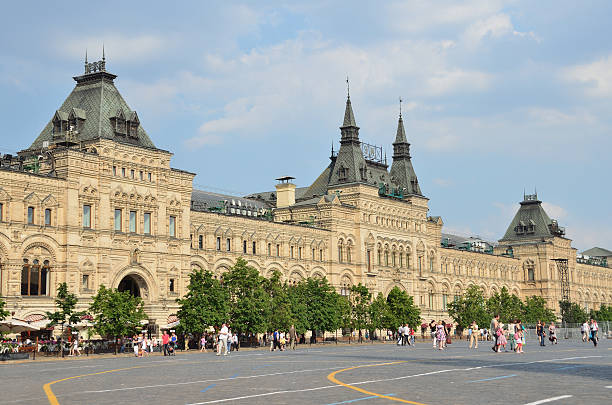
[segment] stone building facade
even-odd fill
[[[151,323],[164,326],[177,310],[176,299],[185,293],[191,270],[199,267],[220,276],[242,256],[265,276],[277,269],[290,284],[308,277],[327,277],[342,295],[354,284],[363,283],[373,292],[388,293],[395,285],[413,295],[425,318],[446,318],[445,305],[473,284],[482,286],[488,296],[504,287],[523,298],[530,295],[542,295],[554,309],[569,286],[570,298],[591,308],[612,303],[612,269],[576,261],[576,252],[558,224],[547,216],[536,196],[526,196],[502,240],[494,247],[444,238],[442,218],[428,215],[428,200],[422,193],[410,158],[410,150],[400,114],[390,170],[380,148],[361,142],[349,97],[347,101],[338,152],[332,151],[329,164],[311,186],[298,189],[285,177],[275,190],[238,198],[193,189],[194,174],[170,167],[172,153],[156,148],[141,125],[137,113],[131,110],[118,91],[104,61],[85,64],[85,74],[75,77],[75,88],[29,148],[14,156],[6,155],[0,159],[0,291],[15,318],[31,319],[53,309],[58,284],[66,281],[84,309],[101,284],[129,291],[143,298]],[[567,280],[559,276],[563,263],[567,263]]]

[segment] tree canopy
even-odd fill
[[[238,258],[236,264],[227,272],[223,276],[223,285],[227,288],[231,305],[229,311],[231,328],[235,331],[241,333],[253,332],[254,333],[261,333],[266,331],[268,324],[266,317],[268,313],[270,297],[264,288],[265,284],[265,278],[260,275],[258,270],[248,265],[246,261],[242,258]]]
[[[210,326],[218,326],[227,321],[229,312],[229,294],[227,289],[223,288],[218,280],[213,278],[213,274],[209,271],[203,271],[199,269],[195,269],[190,275],[190,281],[187,287],[188,293],[182,298],[176,300],[180,307],[177,314],[180,320],[178,329],[185,332],[190,332],[200,334],[204,333]]]
[[[1,295],[0,297],[0,321],[5,319],[6,317],[10,315],[10,312],[4,309],[6,304]]]
[[[489,315],[493,316],[496,314],[500,314],[500,321],[503,323],[509,323],[522,318],[524,313],[524,305],[520,298],[514,294],[511,295],[506,287],[502,287],[501,291],[494,294],[488,299],[486,305]]]
[[[94,329],[98,335],[115,338],[125,336],[129,336],[140,330],[141,326],[140,321],[144,320],[148,318],[143,309],[144,304],[141,298],[132,296],[128,291],[121,292],[116,289],[109,289],[102,284],[93,299],[89,309],[94,317]]]
[[[478,286],[472,285],[467,289],[465,293],[456,300],[448,304],[448,312],[461,329],[466,329],[474,320],[479,326],[483,327],[488,324],[491,317],[487,310],[482,288]]]
[[[46,312],[47,317],[51,322],[48,324],[51,326],[59,324],[63,325],[66,324],[77,324],[85,313],[84,311],[80,312],[76,312],[75,310],[78,300],[74,293],[69,293],[67,283],[63,282],[58,285],[57,295],[54,301],[56,306],[56,311],[52,312]]]
[[[396,286],[392,288],[387,297],[387,301],[390,314],[390,324],[386,327],[389,329],[394,329],[404,324],[408,323],[410,327],[415,328],[421,323],[421,310],[414,303],[414,298]]]

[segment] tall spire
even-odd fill
[[[102,61],[105,61],[105,48],[103,43],[103,50]]]
[[[344,118],[342,127],[357,127],[353,111],[351,102],[350,97],[347,97]]]
[[[398,123],[395,142],[394,143],[394,147],[395,145],[396,144],[408,144],[403,123],[403,119],[401,114],[400,112]]]

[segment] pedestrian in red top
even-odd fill
[[[167,356],[168,354],[168,346],[170,338],[170,337],[167,332],[168,331],[164,331],[162,338],[163,350],[164,356]]]

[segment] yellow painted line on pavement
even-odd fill
[[[373,392],[354,386],[350,385],[338,380],[335,376],[340,373],[351,370],[366,367],[373,367],[400,364],[408,361],[397,361],[395,362],[381,363],[375,364],[355,366],[335,371],[331,373],[327,376],[328,380],[338,385],[369,395],[394,401],[411,404],[418,405],[426,405],[421,403],[407,400],[391,396],[381,394]]]
[[[99,372],[80,375],[60,379],[47,383],[43,385],[43,389],[49,401],[50,405],[60,405],[56,397],[51,388],[51,385],[61,382],[69,380],[83,377],[103,374],[127,370],[135,369],[139,368],[150,367],[150,365],[143,365],[139,366],[136,366],[125,368],[116,369]]]

